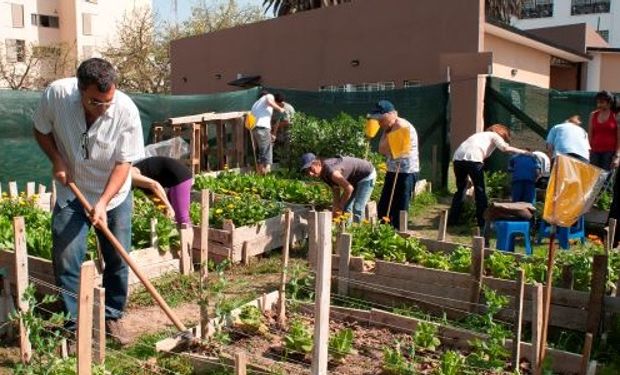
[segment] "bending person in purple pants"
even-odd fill
[[[184,227],[191,226],[190,211],[190,196],[193,183],[192,172],[179,160],[167,157],[156,156],[143,159],[133,164],[132,172],[132,182],[133,186],[150,191],[166,205],[169,216],[175,218],[178,227]]]

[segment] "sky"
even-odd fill
[[[174,21],[174,16],[172,12],[172,0],[152,0],[154,9],[162,20],[171,22]],[[183,22],[189,16],[193,5],[200,4],[201,0],[177,0],[178,16],[179,22]],[[237,0],[237,2],[240,6],[255,5],[262,5],[262,0]],[[203,0],[208,5],[221,3],[226,0]]]

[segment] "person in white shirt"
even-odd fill
[[[251,111],[256,119],[256,124],[252,131],[256,140],[257,154],[257,173],[264,175],[269,173],[273,159],[273,143],[275,139],[271,132],[271,120],[274,108],[281,113],[285,113],[285,109],[276,102],[273,94],[263,91],[260,98],[253,104]]]
[[[506,126],[499,124],[495,124],[486,129],[486,131],[473,134],[458,147],[454,154],[453,161],[453,167],[456,180],[456,184],[457,190],[453,197],[448,219],[449,226],[458,224],[467,186],[467,178],[471,178],[474,188],[476,207],[476,211],[477,225],[482,229],[485,224],[483,215],[488,205],[484,181],[484,175],[483,171],[484,161],[493,153],[496,148],[503,152],[518,154],[523,154],[528,153],[528,151],[513,147],[508,144],[510,140],[510,131]]]
[[[112,65],[103,59],[93,58],[83,61],[77,71],[77,78],[61,79],[50,84],[45,91],[33,116],[34,136],[40,147],[52,162],[53,176],[60,184],[57,193],[57,201],[52,213],[53,263],[57,283],[65,292],[61,296],[71,319],[66,328],[74,331],[77,314],[76,299],[80,270],[87,248],[86,242],[90,225],[106,224],[126,250],[131,250],[131,221],[132,203],[130,170],[133,162],[144,157],[143,135],[138,109],[128,96],[116,89],[117,75]],[[122,344],[127,343],[120,320],[126,303],[128,267],[107,239],[97,231],[105,267],[103,278],[106,306],[106,326],[108,333]],[[67,185],[70,181],[74,182],[92,206],[92,211],[87,213]]]

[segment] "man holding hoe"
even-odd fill
[[[77,77],[62,79],[51,83],[44,92],[33,118],[35,139],[52,163],[54,179],[60,183],[57,193],[57,201],[52,213],[53,263],[57,285],[63,289],[62,299],[71,319],[66,328],[73,331],[76,327],[77,303],[75,296],[77,292],[81,265],[87,250],[86,241],[90,225],[107,225],[126,250],[131,248],[131,223],[132,203],[130,170],[133,162],[143,157],[144,150],[142,129],[138,109],[128,96],[116,89],[117,75],[112,65],[103,59],[94,58],[83,61],[77,71]],[[119,320],[125,307],[127,296],[128,267],[107,239],[97,231],[105,267],[103,278],[106,307],[106,331],[123,345],[127,340]],[[67,185],[72,182],[76,184],[93,208],[88,213]]]

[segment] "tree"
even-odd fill
[[[30,90],[42,89],[55,80],[67,76],[70,68],[74,67],[72,53],[72,49],[67,45],[63,43],[47,45],[26,44],[25,42],[14,41],[10,44],[0,44],[0,85],[15,90],[31,89]]]
[[[104,58],[108,59],[117,69],[119,73],[119,88],[129,92],[166,93],[170,92],[170,55],[169,50],[170,42],[176,39],[207,33],[261,20],[265,18],[260,7],[238,7],[236,0],[227,0],[223,3],[207,6],[204,2],[200,5],[192,7],[192,16],[180,25],[176,25],[158,21],[154,13],[148,8],[137,9],[125,16],[117,26],[119,40],[112,42],[101,52]]]
[[[495,19],[501,22],[509,24],[512,16],[520,16],[522,9],[524,0],[485,0],[486,14],[487,18]]]
[[[282,16],[298,12],[330,6],[336,5],[348,2],[352,0],[263,0],[263,6],[266,12],[271,8],[275,16]]]

